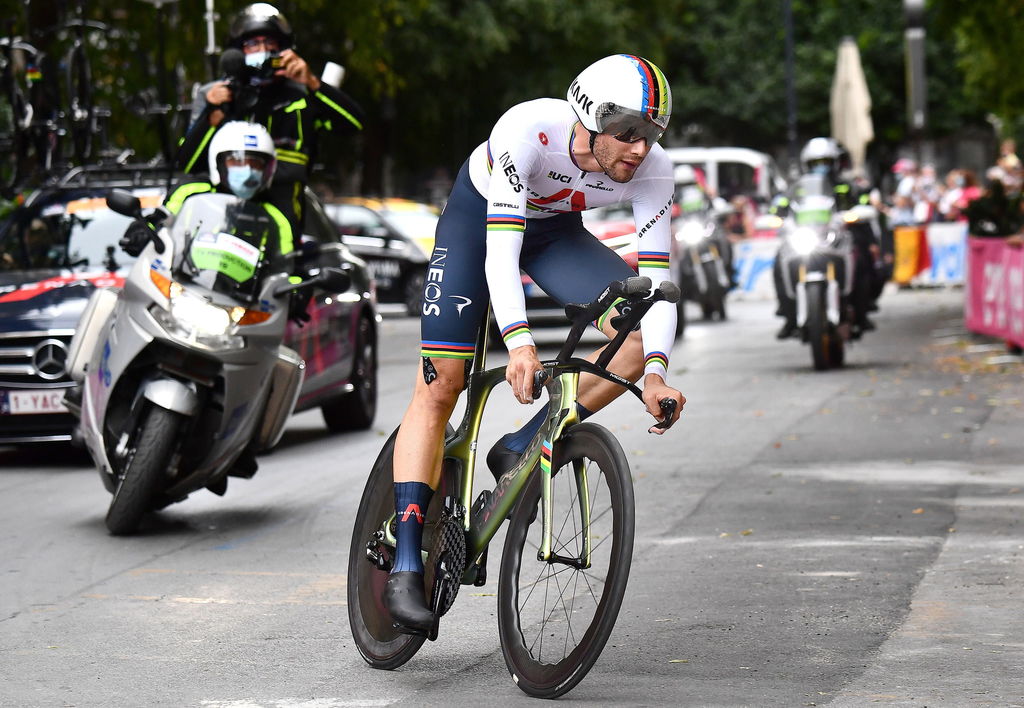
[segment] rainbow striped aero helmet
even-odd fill
[[[581,123],[594,137],[599,133],[609,134],[624,142],[634,142],[643,138],[650,146],[661,138],[669,123],[672,109],[671,89],[664,75],[658,67],[649,61],[635,55],[619,54],[600,59],[582,71],[569,86],[567,97]]]

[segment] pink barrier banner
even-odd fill
[[[968,330],[1001,338],[1024,347],[1024,249],[1006,245],[1003,238],[984,238],[970,237],[968,241],[967,268],[967,286],[965,290],[965,324]]]

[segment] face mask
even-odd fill
[[[260,185],[260,172],[247,165],[240,166],[228,166],[227,182],[230,189],[235,195],[243,199],[249,199],[253,197],[257,191]]]
[[[272,53],[268,51],[259,51],[244,55],[246,65],[250,67],[257,68],[261,67],[266,60],[272,56]]]
[[[825,175],[829,173],[829,166],[826,164],[817,164],[812,167],[812,173],[815,174]]]

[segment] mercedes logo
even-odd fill
[[[32,363],[38,375],[45,380],[56,380],[65,375],[68,356],[68,351],[64,342],[56,339],[47,339],[38,344],[32,356]]]

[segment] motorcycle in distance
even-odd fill
[[[89,301],[69,350],[69,370],[82,389],[77,407],[83,440],[111,497],[105,523],[113,535],[135,532],[145,513],[182,500],[202,487],[223,495],[229,476],[252,477],[256,450],[272,447],[282,434],[303,380],[304,364],[298,354],[282,345],[288,320],[290,299],[315,287],[338,293],[347,289],[351,277],[340,268],[326,268],[298,283],[290,282],[288,259],[234,236],[234,225],[246,216],[245,202],[230,194],[210,193],[190,196],[177,216],[166,220],[139,255],[120,290],[98,289]],[[139,199],[128,192],[113,189],[107,203],[115,212],[142,219]]]
[[[694,301],[701,307],[703,318],[708,321],[717,316],[721,321],[726,319],[726,295],[733,286],[725,251],[729,244],[714,211],[684,211],[673,228],[678,250],[679,275],[678,282],[682,296],[677,307],[677,337],[685,327],[685,301]]]
[[[796,184],[787,215],[779,231],[781,243],[777,256],[781,265],[781,274],[787,297],[796,302],[796,324],[802,341],[810,345],[814,369],[821,370],[842,366],[845,358],[845,342],[860,336],[853,328],[857,318],[855,303],[866,301],[855,294],[855,288],[870,288],[866,278],[854,278],[857,258],[852,228],[866,225],[877,216],[873,207],[862,205],[846,211],[837,211],[832,187],[826,176],[806,173]]]

